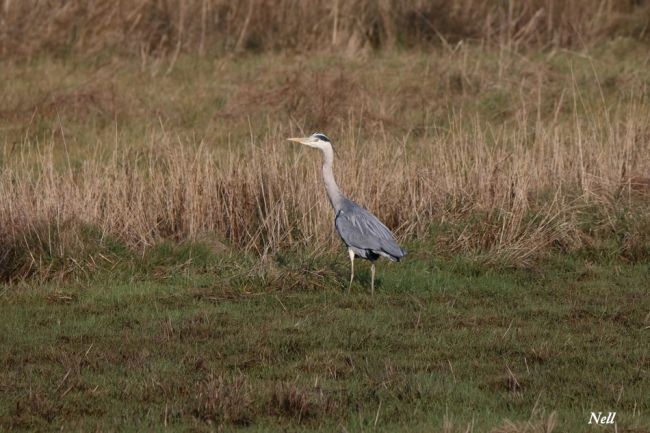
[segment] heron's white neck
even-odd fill
[[[330,144],[327,145],[320,148],[323,154],[323,162],[322,171],[325,187],[330,201],[335,211],[338,212],[342,205],[344,197],[340,191],[334,177],[333,170],[333,150]]]

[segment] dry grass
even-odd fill
[[[86,227],[96,229],[92,243],[116,238],[139,251],[163,239],[204,240],[214,237],[236,248],[252,251],[261,256],[288,248],[322,253],[339,244],[333,235],[331,210],[323,195],[318,164],[321,156],[284,142],[290,132],[272,132],[235,154],[217,151],[158,132],[151,136],[147,148],[136,151],[121,143],[109,159],[88,159],[79,165],[55,164],[54,149],[6,166],[0,178],[0,239],[4,246],[3,266],[5,278],[29,274],[53,257],[78,259],[88,241]],[[426,239],[432,224],[452,224],[454,229],[437,238],[437,250],[481,254],[488,260],[526,266],[551,246],[572,250],[584,246],[590,236],[578,225],[580,212],[594,212],[593,216],[615,225],[616,208],[635,204],[636,182],[621,190],[621,167],[647,173],[649,161],[631,156],[649,154],[647,130],[639,128],[646,115],[622,112],[605,136],[577,117],[574,131],[560,125],[535,128],[534,140],[527,142],[525,124],[511,132],[487,131],[477,123],[469,129],[460,125],[468,121],[459,116],[451,122],[450,130],[412,140],[399,141],[377,137],[369,143],[361,143],[352,130],[338,139],[340,151],[335,171],[347,194],[374,211],[403,239]],[[407,148],[415,141],[421,151],[415,155]]]
[[[215,375],[211,374],[207,379],[199,384],[195,397],[196,403],[194,410],[194,415],[201,420],[220,425],[225,424],[246,425],[250,424],[252,417],[252,407],[251,386],[243,375],[229,379],[226,378],[222,375]]]
[[[181,57],[170,74],[159,74],[156,66],[140,69],[128,60],[86,69],[48,61],[36,66],[4,65],[11,84],[1,88],[5,104],[0,126],[5,132],[0,180],[0,274],[5,281],[36,274],[48,278],[112,263],[111,252],[121,244],[139,253],[162,240],[203,241],[263,257],[289,250],[321,256],[341,247],[332,227],[332,216],[320,180],[320,155],[284,141],[289,136],[323,130],[332,137],[339,156],[334,170],[345,193],[380,216],[405,241],[442,254],[466,254],[496,265],[530,266],[550,251],[591,250],[637,262],[648,257],[647,182],[650,171],[650,133],[645,95],[649,80],[637,45],[619,39],[587,53],[533,51],[526,57],[504,45],[496,49],[466,45],[431,53],[377,56],[359,62],[341,57],[264,56],[247,60],[200,61]]]
[[[550,433],[554,431],[557,425],[557,414],[553,412],[547,417],[540,417],[543,419],[535,420],[530,420],[527,422],[515,423],[507,420],[500,426],[492,430],[492,433]]]
[[[284,0],[280,1],[254,0],[235,2],[223,0],[178,0],[168,1],[146,0],[111,2],[96,0],[81,2],[66,0],[49,1],[30,0],[26,1],[5,1],[0,9],[0,55],[28,56],[45,51],[63,54],[72,52],[93,53],[115,48],[146,58],[152,55],[222,51],[341,48],[353,53],[366,47],[445,45],[468,39],[516,45],[559,46],[583,46],[617,34],[645,38],[650,8],[647,3],[631,0],[584,0],[568,2],[555,0],[511,1],[442,0],[420,1],[391,0],[380,2],[365,0],[346,2],[338,0]]]
[[[300,386],[293,383],[276,383],[268,405],[270,415],[294,419],[299,423],[308,421],[315,418],[321,418],[341,416],[348,408],[349,402],[341,401],[345,399],[333,392],[328,392],[317,386],[311,387]]]

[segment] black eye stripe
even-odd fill
[[[323,141],[331,142],[330,141],[330,139],[328,137],[321,133],[316,133],[318,134],[314,134],[314,138],[315,137]]]

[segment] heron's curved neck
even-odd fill
[[[338,212],[342,205],[344,197],[340,191],[334,177],[333,170],[333,150],[331,145],[321,148],[323,155],[323,162],[322,171],[325,187],[330,201],[335,211]]]

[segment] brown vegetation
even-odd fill
[[[615,35],[645,38],[650,5],[647,1],[629,0],[590,0],[562,1],[558,0],[508,1],[445,0],[423,1],[388,0],[379,2],[372,0],[343,1],[339,0],[255,0],[239,1],[217,0],[151,0],[117,1],[27,0],[22,1],[5,1],[0,9],[0,55],[5,56],[29,56],[41,52],[72,53],[97,53],[106,49],[117,49],[127,53],[143,56],[182,52],[203,53],[222,51],[342,48],[354,53],[364,47],[418,46],[454,44],[461,40],[480,40],[486,42],[546,46],[581,46]]]
[[[11,280],[29,275],[61,276],[115,262],[110,253],[120,245],[138,253],[163,240],[202,241],[262,257],[288,250],[324,254],[339,246],[332,227],[332,215],[320,185],[319,154],[287,144],[285,137],[321,130],[333,137],[338,156],[334,169],[345,193],[380,216],[405,241],[420,242],[443,254],[465,253],[491,263],[528,267],[548,251],[613,248],[616,255],[635,262],[648,256],[647,182],[650,165],[645,46],[634,26],[615,27],[616,20],[647,13],[645,3],[601,1],[587,9],[583,2],[399,2],[286,2],[272,13],[270,1],[242,2],[76,2],[60,1],[54,13],[45,13],[45,2],[4,2],[0,47],[9,58],[65,49],[88,54],[108,48],[143,54],[138,60],[115,56],[97,65],[42,55],[32,63],[8,62],[1,65],[6,80],[0,88],[2,141],[0,190],[0,279]],[[403,53],[387,51],[361,59],[326,53],[308,57],[283,53],[209,59],[182,52],[207,52],[207,46],[243,50],[259,39],[259,48],[309,49],[320,45],[335,46],[354,39],[379,46],[443,43],[443,47]],[[579,43],[603,43],[578,53],[555,48]],[[455,34],[484,42],[449,45]],[[414,13],[424,27],[404,22]],[[622,32],[635,37],[600,40]],[[315,22],[301,38],[304,22]]]
[[[212,422],[218,425],[226,424],[245,425],[250,424],[253,412],[252,407],[251,386],[246,377],[242,375],[232,378],[226,378],[222,375],[210,374],[206,380],[198,384],[195,396],[196,404],[193,413],[196,417],[204,421]]]
[[[51,256],[87,261],[101,260],[101,249],[78,255],[90,243],[101,243],[115,236],[135,249],[143,249],[162,239],[207,239],[213,235],[235,247],[265,255],[283,249],[304,249],[323,252],[338,244],[333,235],[331,210],[322,193],[318,167],[320,155],[292,148],[284,139],[290,132],[270,133],[233,157],[201,145],[197,148],[160,132],[150,138],[150,147],[135,152],[120,146],[108,160],[90,159],[77,166],[56,167],[52,148],[34,159],[6,166],[0,178],[0,239],[4,247],[2,260],[5,278],[43,268],[41,261]],[[437,238],[437,250],[488,254],[491,260],[524,265],[551,246],[572,250],[590,243],[598,224],[616,224],[617,212],[635,203],[635,196],[620,192],[620,171],[625,161],[638,169],[647,169],[648,160],[631,157],[649,152],[647,131],[634,126],[643,122],[641,113],[621,113],[622,118],[613,120],[622,127],[608,129],[606,137],[577,118],[574,132],[560,125],[535,126],[533,142],[524,138],[532,132],[524,124],[509,132],[489,131],[476,125],[468,129],[460,125],[472,119],[454,118],[448,131],[402,141],[378,137],[362,147],[350,130],[341,136],[336,171],[343,188],[351,197],[373,210],[404,239],[426,238],[432,224],[449,223],[454,227]],[[632,252],[644,231],[642,219],[627,229]],[[580,213],[589,212],[598,222],[581,229]],[[414,141],[421,150],[415,155],[407,149]],[[287,158],[300,151],[301,159]],[[573,141],[562,138],[572,133]]]

